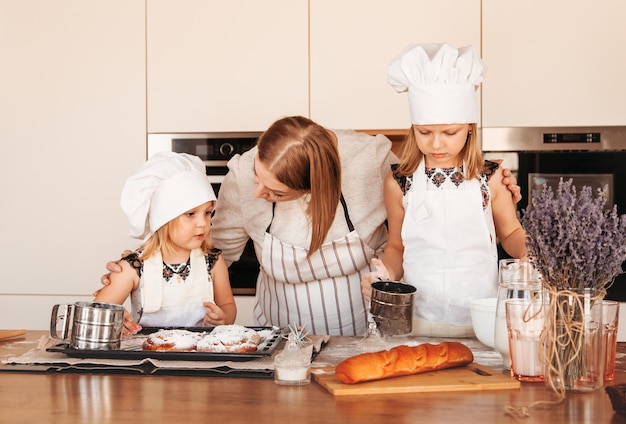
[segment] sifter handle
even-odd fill
[[[71,321],[70,317],[72,309],[72,305],[62,304],[55,304],[52,309],[51,315],[50,326],[50,336],[57,340],[68,340]],[[57,333],[57,324],[60,319],[64,321],[62,333],[60,337]],[[64,315],[59,316],[58,311],[60,306],[64,307],[65,311]]]

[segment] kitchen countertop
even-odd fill
[[[527,406],[536,401],[554,399],[554,395],[543,383],[521,383],[520,389],[403,394],[380,394],[364,396],[333,396],[313,380],[309,385],[298,387],[278,386],[270,378],[121,374],[110,372],[29,372],[11,371],[11,365],[2,365],[0,375],[0,415],[2,422],[20,423],[45,422],[84,423],[113,422],[119,423],[166,422],[283,423],[354,423],[358,422],[413,423],[441,423],[463,421],[490,423],[522,422],[531,423],[570,423],[575,422],[616,423],[626,422],[626,416],[614,414],[608,397],[603,389],[583,394],[568,394],[563,403],[530,410],[530,417],[518,420],[505,414],[505,406]],[[28,331],[25,335],[0,342],[0,360],[20,355],[36,347],[45,331]],[[329,343],[315,359],[314,366],[329,366],[350,353],[356,338],[331,337]],[[464,339],[475,354],[476,362],[497,368],[497,354],[474,339]],[[619,343],[615,380],[604,384],[608,385],[626,383],[626,343]]]

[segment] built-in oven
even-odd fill
[[[482,146],[486,158],[502,158],[504,166],[512,170],[521,188],[523,197],[518,206],[518,210],[526,208],[534,190],[540,189],[545,182],[554,189],[558,184],[561,177],[566,180],[571,178],[576,187],[589,186],[595,189],[608,186],[607,208],[612,208],[616,203],[619,214],[626,214],[626,127],[581,127],[565,128],[535,127],[533,128],[483,128],[482,133]],[[626,274],[621,274],[608,290],[607,298],[624,302],[626,298]],[[623,266],[626,270],[626,261]]]
[[[208,133],[154,133],[148,134],[147,149],[149,157],[160,151],[172,151],[180,153],[186,153],[198,156],[204,161],[207,175],[217,196],[220,189],[221,183],[228,170],[227,163],[235,154],[241,154],[255,146],[257,140],[261,132],[218,132]],[[251,239],[249,240],[244,251],[239,260],[229,267],[229,274],[233,295],[254,295],[259,270],[259,266]]]

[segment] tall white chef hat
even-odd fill
[[[183,153],[165,152],[159,152],[139,167],[137,171],[126,180],[121,194],[121,206],[129,220],[131,237],[146,240],[163,225],[185,212],[209,201],[215,201],[216,197],[206,174],[205,166],[201,159],[196,156]]]
[[[449,44],[410,44],[391,61],[388,68],[388,81],[398,93],[408,91],[410,115],[412,124],[420,124],[424,125],[435,124],[477,123],[479,118],[477,100],[474,93],[481,83],[486,67],[472,46],[468,46],[458,49]]]

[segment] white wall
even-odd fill
[[[48,329],[51,305],[86,298],[97,288],[107,260],[118,258],[123,249],[134,244],[127,236],[127,223],[118,203],[123,180],[145,159],[146,130],[145,69],[145,8],[143,0],[119,0],[97,1],[69,0],[50,2],[46,0],[13,1],[1,0],[0,6],[0,156],[2,163],[0,167],[0,328]]]
[[[118,258],[124,249],[135,246],[138,242],[127,237],[128,223],[118,203],[124,180],[146,159],[146,132],[145,0],[63,1],[31,0],[27,2],[0,0],[0,140],[0,271],[0,329],[48,330],[52,305],[92,300],[92,292],[100,287],[100,276],[105,273],[105,262]],[[252,325],[253,296],[237,296],[238,313],[237,324]]]

